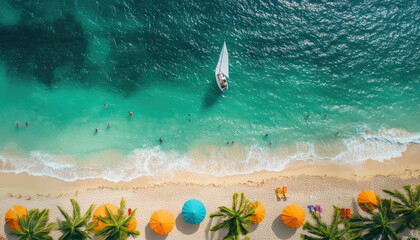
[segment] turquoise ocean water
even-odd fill
[[[68,180],[100,177],[114,181],[129,180],[139,176],[167,176],[177,170],[222,175],[253,172],[260,170],[279,170],[292,161],[310,159],[317,161],[354,162],[369,159],[382,160],[402,155],[408,144],[420,144],[420,6],[413,0],[292,1],[278,0],[222,1],[199,0],[185,1],[170,0],[164,1],[105,0],[99,1],[36,1],[0,0],[0,172],[27,172],[33,175],[46,175]],[[230,75],[229,90],[222,94],[215,83],[214,72],[223,41],[226,41],[230,57]],[[235,141],[234,145],[225,143]]]

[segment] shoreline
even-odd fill
[[[64,219],[56,206],[61,206],[67,211],[71,211],[70,198],[78,200],[82,213],[92,204],[100,205],[106,203],[118,205],[122,197],[127,201],[127,208],[136,208],[137,229],[142,233],[135,239],[159,240],[195,240],[200,239],[213,240],[220,239],[226,232],[209,232],[210,227],[216,223],[207,216],[216,211],[218,206],[230,206],[233,192],[244,192],[249,200],[257,200],[263,203],[266,209],[266,218],[259,224],[251,227],[250,239],[300,239],[301,228],[294,230],[287,228],[279,218],[281,212],[288,204],[298,204],[306,211],[306,220],[311,220],[307,206],[313,204],[321,204],[323,208],[323,219],[329,223],[333,213],[332,205],[350,208],[357,214],[362,214],[356,203],[357,196],[361,191],[369,189],[384,197],[383,189],[401,189],[405,185],[415,185],[420,183],[420,145],[410,145],[401,157],[382,162],[369,160],[362,163],[348,164],[319,163],[312,161],[302,161],[291,164],[284,170],[279,172],[260,171],[252,174],[218,177],[187,173],[178,173],[165,181],[155,182],[150,177],[142,177],[132,181],[115,183],[102,179],[80,180],[69,182],[49,177],[28,176],[28,174],[0,173],[0,214],[4,214],[13,205],[22,205],[30,209],[50,209],[50,223]],[[149,221],[151,214],[158,209],[170,210],[176,220],[175,228],[166,236],[157,235],[150,230]],[[192,198],[202,200],[207,210],[207,215],[200,225],[189,225],[182,219],[181,212],[182,206],[185,201]],[[289,190],[289,198],[277,200],[274,188],[287,186]],[[8,228],[0,228],[0,234],[5,234],[10,239],[15,239]],[[403,235],[419,237],[420,232],[410,232]],[[61,235],[58,231],[53,231],[51,235],[55,240]],[[5,224],[4,218],[0,218],[0,224]]]
[[[371,159],[381,162],[393,158],[399,157],[410,148],[420,145],[419,135],[396,129],[380,130],[376,134],[370,135],[369,131],[356,138],[352,137],[330,142],[297,142],[293,144],[269,147],[260,145],[242,145],[238,143],[234,145],[194,145],[186,152],[178,152],[174,150],[163,149],[159,146],[137,148],[127,153],[114,149],[108,149],[80,156],[68,154],[56,154],[36,150],[25,153],[15,142],[10,142],[0,149],[0,172],[21,173],[25,172],[35,176],[48,176],[66,181],[104,179],[114,182],[132,181],[147,175],[152,182],[159,182],[175,179],[180,176],[209,176],[218,178],[223,177],[254,175],[262,172],[287,173],[290,169],[300,165],[312,166],[319,165],[359,166]],[[400,139],[398,134],[402,134],[404,138]],[[316,174],[320,171],[314,171],[310,174]],[[392,137],[386,136],[390,133]]]
[[[342,179],[353,180],[365,180],[378,176],[391,176],[404,179],[415,178],[420,178],[420,161],[417,160],[420,156],[420,145],[411,143],[401,157],[389,159],[382,162],[370,159],[363,162],[353,163],[338,163],[330,162],[322,163],[311,160],[300,160],[286,165],[285,169],[281,171],[268,171],[264,170],[248,174],[243,174],[222,176],[218,176],[186,172],[179,172],[166,176],[165,181],[160,178],[146,176],[140,177],[130,181],[124,181],[114,182],[99,178],[70,181],[65,181],[57,178],[46,176],[32,176],[27,173],[0,173],[0,197],[9,194],[21,194],[31,195],[38,194],[45,195],[64,194],[74,192],[75,189],[82,191],[88,189],[104,187],[117,188],[151,188],[162,185],[174,184],[189,185],[206,185],[217,186],[241,184],[246,184],[251,185],[260,184],[270,180],[288,177],[289,178],[304,176],[334,177]],[[7,182],[13,182],[13,185],[5,184]],[[53,189],[51,192],[47,189]]]

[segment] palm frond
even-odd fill
[[[95,231],[95,236],[101,236],[105,239],[110,240],[124,240],[131,236],[132,237],[136,237],[141,233],[136,230],[130,230],[128,229],[131,219],[134,218],[137,208],[131,214],[127,216],[125,213],[125,202],[124,198],[121,199],[119,211],[115,214],[107,207],[105,207],[107,213],[105,217],[95,216],[97,220],[105,224],[103,228]]]
[[[233,197],[232,206],[232,210],[235,211],[237,210],[237,203],[238,193],[234,193],[232,199]]]
[[[13,230],[12,234],[17,236],[21,239],[25,239],[32,240],[32,239],[49,240],[53,238],[49,235],[50,231],[55,227],[55,223],[48,223],[48,216],[49,210],[45,209],[40,212],[38,209],[33,209],[28,212],[26,216],[21,216],[17,215],[19,224],[21,228],[16,230]]]
[[[209,229],[212,231],[217,231],[224,228],[228,228],[228,232],[226,236],[223,237],[223,239],[235,240],[239,238],[240,235],[245,235],[249,233],[249,224],[254,221],[251,218],[255,211],[256,206],[249,206],[249,200],[246,198],[244,193],[241,193],[240,199],[238,203],[238,193],[234,193],[232,197],[232,209],[222,206],[218,207],[219,211],[214,213],[210,215],[210,218],[220,217],[224,220]]]
[[[209,231],[215,231],[228,227],[229,223],[229,220],[227,220],[222,222],[218,224],[217,224],[209,229],[211,230]]]
[[[352,231],[349,224],[339,218],[339,211],[340,211],[338,207],[333,206],[334,208],[334,212],[331,224],[329,225],[322,221],[320,217],[315,213],[311,213],[312,217],[315,221],[314,225],[308,221],[303,225],[303,230],[307,231],[310,235],[305,234],[301,234],[302,239],[329,239],[333,240],[344,239],[345,237],[349,237]]]
[[[223,216],[223,217],[227,215],[225,213],[217,212],[215,213],[214,213],[209,216],[210,218]]]

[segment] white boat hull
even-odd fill
[[[229,68],[228,52],[227,51],[226,43],[224,42],[215,71],[215,76],[216,82],[220,90],[224,92],[228,89]]]

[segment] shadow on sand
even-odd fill
[[[150,223],[148,223],[145,228],[144,230],[144,234],[146,238],[146,239],[151,240],[163,240],[167,238],[169,236],[167,235],[161,235],[157,234],[154,232],[153,231],[150,226]]]
[[[175,225],[178,230],[184,234],[189,235],[193,234],[194,233],[199,229],[200,225],[201,224],[190,224],[185,221],[182,216],[182,213],[181,213],[177,216],[176,220],[176,224]]]
[[[221,222],[221,219],[215,219],[217,220],[210,219],[210,220],[205,230],[206,235],[205,238],[207,240],[217,240],[222,239],[222,237],[227,235],[228,231],[228,229],[221,229],[217,231],[210,231],[210,228],[215,225]]]
[[[272,224],[272,230],[279,239],[289,239],[296,233],[296,229],[292,229],[284,225],[282,221],[278,218],[275,218]]]
[[[8,239],[12,240],[16,240],[19,238],[16,236],[12,235],[12,230],[6,225],[8,224],[4,224],[4,233],[7,238]]]

